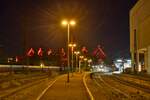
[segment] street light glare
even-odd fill
[[[81,53],[79,51],[75,51],[75,52],[73,53],[77,55]]]
[[[62,23],[62,25],[67,25],[68,24],[67,20],[63,20]]]
[[[76,47],[76,44],[73,44],[73,47]]]
[[[84,58],[84,61],[87,61],[87,58]]]
[[[74,54],[79,55],[81,53],[76,51],[75,50]]]
[[[76,44],[73,44],[71,43],[67,46],[72,47],[76,47]]]
[[[67,26],[65,25],[69,24],[73,26],[77,23],[73,20],[72,20],[68,22],[67,20],[63,20],[62,22],[62,26],[63,25]]]
[[[77,23],[73,20],[71,20],[70,23],[70,25],[75,25]]]
[[[72,44],[67,45],[70,47],[72,47]]]
[[[81,60],[82,58],[83,60],[84,56],[79,56]]]

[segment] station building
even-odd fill
[[[147,73],[150,74],[150,0],[138,0],[138,1],[135,5],[130,11],[130,49],[132,60],[132,62],[133,70],[138,72],[142,72],[142,71]]]

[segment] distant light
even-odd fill
[[[117,62],[122,62],[122,59],[118,59]]]
[[[76,44],[70,44],[67,46],[72,47],[76,47]]]
[[[92,61],[92,59],[90,59],[89,58],[88,63],[91,63]]]
[[[141,72],[142,70],[141,64],[140,62],[138,66],[140,67],[138,67],[138,71]]]
[[[100,68],[103,68],[105,66],[101,65],[100,64]]]
[[[77,55],[81,53],[79,51],[75,51],[75,52],[73,53]]]
[[[87,58],[84,58],[84,61],[87,61]]]
[[[9,63],[13,61],[13,58],[8,58],[7,62],[8,60],[8,64]]]
[[[81,59],[82,59],[85,57],[83,56],[78,57]]]
[[[76,47],[76,44],[73,44],[73,47]]]
[[[113,73],[117,74],[121,74],[121,71],[113,71]]]
[[[45,65],[42,63],[39,65],[42,67]]]
[[[132,61],[128,59],[127,62],[131,62]]]

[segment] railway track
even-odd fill
[[[116,75],[114,76],[126,77],[135,79],[148,82],[150,83],[150,77],[148,77],[137,75],[125,74],[121,74],[123,75]]]
[[[43,84],[45,82],[50,81],[54,79],[54,76],[49,76],[45,74],[43,74],[39,76],[35,75],[29,79],[27,78],[29,77],[21,78],[19,79],[27,81],[29,82],[23,84],[23,85],[20,86],[15,88],[11,88],[6,90],[4,90],[1,92],[0,93],[0,100],[4,100],[8,98],[10,98],[23,91],[32,87],[37,86],[40,84]],[[13,99],[9,99],[7,100],[11,100]]]
[[[75,93],[75,95],[72,94],[72,98],[68,97],[67,100],[69,99],[70,100],[75,97],[78,96],[78,97],[82,96],[83,94],[83,97],[86,96],[86,99],[85,98],[83,99],[81,98],[76,100],[100,100],[97,96],[107,96],[105,95],[109,96],[104,99],[102,98],[104,100],[110,100],[108,99],[115,100],[123,100],[138,100],[133,98],[135,97],[132,97],[132,94],[131,94],[126,91],[122,91],[124,90],[116,87],[117,86],[112,86],[116,84],[115,83],[109,84],[107,81],[107,78],[110,79],[112,81],[114,81],[122,86],[125,85],[129,86],[130,87],[139,88],[139,86],[137,86],[134,84],[133,83],[131,87],[131,83],[125,82],[124,81],[120,79],[115,76],[109,76],[111,75],[105,76],[107,77],[106,79],[104,75],[94,74],[92,79],[90,77],[90,73],[85,73],[87,74],[82,75],[82,80],[80,76],[80,80],[76,81],[76,82],[75,85],[76,83],[83,84],[83,87],[82,85],[78,85],[81,87],[71,88],[69,87],[73,87],[72,83],[74,83],[75,81],[72,81],[76,78],[72,78],[71,83],[67,83],[63,84],[65,81],[66,76],[64,75],[59,76],[47,81],[46,85],[35,95],[34,99],[32,97],[32,100],[47,100],[52,99],[53,99],[53,93],[56,92],[60,91],[61,94],[62,92],[60,89],[65,86],[65,88],[63,88],[63,92],[65,91],[67,92],[69,88],[70,89],[74,91],[74,89],[78,88],[82,87],[82,89],[81,90],[85,92],[80,92],[80,90],[77,92],[79,92],[82,94],[79,96]],[[31,87],[37,85],[36,87],[38,87],[40,83],[44,84],[44,79],[42,79],[26,86],[20,88],[6,95],[3,95],[4,99],[6,97],[8,97],[14,94],[17,95],[16,93],[22,91],[23,93],[24,89],[26,89]],[[95,93],[94,91],[93,93],[93,87],[92,89],[91,84],[89,84],[89,80],[93,80],[91,82],[97,84],[93,86],[95,86],[95,88],[99,89],[99,92]],[[57,97],[55,94],[55,98],[56,100],[58,95],[59,96],[61,97],[58,92]],[[100,91],[104,91],[102,92],[106,94],[103,94],[99,93]],[[71,96],[67,93],[66,93],[65,96]],[[49,96],[49,98],[47,99],[47,96]],[[17,100],[21,100],[19,99],[14,99]],[[149,92],[148,90],[148,92],[146,91],[148,94]],[[13,99],[9,99],[7,100],[11,100]],[[113,77],[114,78],[111,78],[109,77]],[[60,85],[58,84],[63,83]],[[63,99],[66,100],[66,98]],[[62,99],[57,99],[60,100]],[[140,100],[142,99],[137,99]],[[146,100],[148,99],[143,99]],[[145,91],[144,89],[143,91]],[[124,85],[121,85],[122,84]]]
[[[144,86],[142,86],[138,84],[132,82],[128,82],[124,80],[120,79],[119,75],[118,77],[113,75],[106,75],[98,74],[96,80],[97,80],[97,84],[103,86],[103,87],[107,85],[103,85],[102,83],[106,82],[104,83],[108,84],[107,87],[115,87],[111,89],[113,90],[117,90],[115,89],[120,90],[117,92],[121,91],[122,94],[126,94],[127,95],[125,99],[126,100],[126,99],[129,100],[150,100],[149,90],[150,89]],[[103,80],[104,82],[101,81]]]
[[[14,80],[26,80],[30,78],[34,78],[38,76],[39,77],[40,76],[47,75],[45,74],[40,73],[31,75],[28,76],[20,77],[19,78],[19,73],[18,76],[15,77],[15,74],[14,76],[10,75],[4,76],[6,77],[1,77],[0,82],[0,83],[9,81]],[[21,76],[22,76],[22,74],[20,75]]]
[[[103,88],[103,92],[104,91],[108,94],[109,94],[112,100],[116,100],[116,95],[118,98],[125,99],[129,99],[130,97],[128,94],[122,91],[115,87],[114,87],[106,82],[104,81],[106,80],[102,80],[104,79],[100,76],[102,75],[97,75],[95,76],[94,74],[93,79],[95,83],[96,83],[98,87]],[[112,95],[113,93],[115,96],[115,97]]]
[[[119,76],[115,76],[111,77],[113,80],[117,81],[122,84],[126,84],[125,85],[133,87],[147,93],[150,93],[150,87],[142,85],[128,81],[123,79],[119,78]]]
[[[6,91],[6,94],[4,90],[4,92],[5,93],[0,95],[0,100],[2,99],[2,100],[14,94],[27,88],[29,88],[33,86],[42,82],[48,78],[43,78],[45,79],[41,78],[42,79],[38,78],[40,79],[35,81],[20,87],[10,90]]]

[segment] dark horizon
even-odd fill
[[[119,0],[115,1],[105,0],[95,0],[91,1],[87,0],[79,1],[81,0],[62,0],[58,1],[54,0],[42,0],[44,1],[38,0],[35,1],[31,0],[22,0],[20,1],[16,0],[14,1],[9,0],[5,1],[0,1],[0,14],[1,12],[0,21],[0,45],[5,49],[7,54],[10,55],[22,54],[24,46],[25,35],[27,38],[27,43],[28,47],[39,48],[39,47],[48,48],[59,48],[66,47],[67,34],[66,33],[66,28],[61,26],[61,21],[65,18],[72,18],[77,21],[77,25],[73,28],[71,28],[71,32],[73,36],[74,41],[75,41],[82,46],[86,46],[90,52],[99,44],[103,46],[107,56],[110,57],[114,57],[117,55],[124,55],[124,51],[129,54],[129,12],[132,7],[135,4],[136,0]]]

